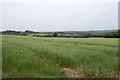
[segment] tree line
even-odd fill
[[[69,33],[61,32],[36,32],[28,30],[22,31],[15,31],[11,30],[8,30],[0,32],[2,35],[16,35],[27,36],[29,34],[35,34],[31,36],[36,37],[62,37],[75,38],[84,38],[97,37],[111,38],[120,38],[120,30],[112,32],[105,34],[94,34],[96,33],[92,34],[94,33],[80,32],[73,32]],[[36,35],[41,33],[45,34],[49,34],[47,35],[42,36],[40,35]],[[50,35],[51,34],[53,35]]]
[[[120,38],[120,30],[117,31],[116,31],[109,33],[105,34],[104,37],[109,38]]]

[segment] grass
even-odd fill
[[[65,71],[63,72],[60,71],[61,68],[68,68],[75,71],[80,75],[79,77],[85,78],[83,77],[92,78],[113,78],[118,77],[117,73],[118,69],[118,40],[117,38],[111,39],[113,38],[55,38],[33,37],[19,36],[15,36],[5,35],[3,36],[2,37],[2,45],[3,65],[3,77],[12,78],[62,78],[73,77],[66,74]]]
[[[0,80],[2,77],[2,36],[0,34]]]

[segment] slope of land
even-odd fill
[[[116,38],[68,38],[49,38],[37,37],[17,36],[3,35],[2,39],[2,43],[3,67],[3,77],[7,77],[8,78],[12,77],[17,78],[55,78],[78,77],[82,78],[87,77],[91,78],[96,77],[102,78],[111,77],[119,77],[117,76],[118,66],[118,39]]]

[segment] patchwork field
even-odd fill
[[[118,77],[117,73],[118,69],[118,39],[116,38],[68,38],[52,38],[36,37],[16,36],[15,36],[6,35],[2,36],[2,58],[3,58],[2,62],[3,73],[2,75],[5,79],[5,77],[10,78],[36,78],[67,78],[71,77],[80,78],[113,78]]]

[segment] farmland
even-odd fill
[[[2,36],[0,34],[0,80],[2,77]]]
[[[118,77],[117,73],[118,69],[118,39],[116,38],[57,38],[50,37],[45,38],[43,37],[35,37],[21,36],[3,35],[2,38],[2,59],[3,57],[2,64],[3,72],[2,76],[5,78],[53,78],[67,78],[71,77],[80,78],[113,78]]]

